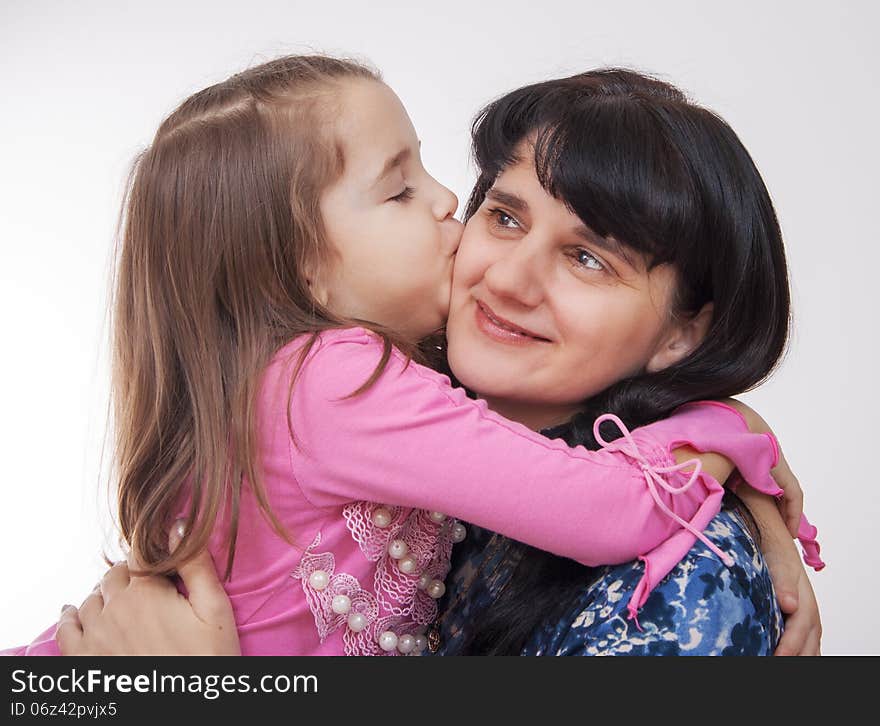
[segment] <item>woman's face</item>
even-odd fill
[[[681,331],[669,312],[674,282],[673,269],[663,264],[648,272],[642,260],[594,234],[562,202],[549,195],[538,182],[530,146],[521,147],[520,161],[501,173],[479,209],[467,223],[456,258],[447,332],[449,363],[458,380],[487,400],[494,410],[536,429],[565,421],[579,409],[583,401],[621,379],[648,368],[654,370],[665,367],[682,349]]]
[[[337,130],[346,164],[342,176],[321,195],[321,212],[332,255],[312,287],[316,298],[339,316],[372,321],[389,327],[416,341],[442,327],[448,312],[453,261],[461,236],[462,224],[453,218],[458,203],[455,195],[426,172],[420,160],[419,141],[407,113],[395,93],[382,83],[366,80],[348,83],[344,89]]]

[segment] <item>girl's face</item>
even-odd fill
[[[689,352],[697,342],[711,313],[680,323],[669,312],[676,277],[669,266],[661,265],[649,272],[641,259],[594,234],[565,204],[549,195],[537,181],[530,147],[523,146],[518,162],[501,173],[478,211],[467,223],[456,260],[447,332],[449,362],[457,379],[486,399],[495,411],[537,429],[566,421],[581,407],[582,401],[623,378],[644,370],[659,370]]]
[[[397,96],[384,84],[372,81],[348,82],[342,94],[337,133],[341,142],[345,163],[343,175],[321,196],[321,214],[334,255],[311,283],[314,296],[339,316],[366,320],[385,325],[415,341],[441,328],[448,314],[453,260],[461,238],[462,224],[453,218],[458,202],[454,194],[428,174],[420,161],[419,142],[411,121]]]

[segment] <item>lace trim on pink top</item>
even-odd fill
[[[327,636],[341,627],[346,628],[345,648],[346,655],[364,654],[372,649],[370,641],[376,642],[372,636],[379,613],[379,607],[375,597],[361,587],[356,577],[343,573],[335,574],[335,559],[332,553],[315,553],[311,551],[320,544],[321,536],[319,532],[292,574],[293,578],[301,580],[304,594],[314,618],[320,640],[323,644]],[[333,599],[340,595],[349,597],[350,609],[342,614],[333,611]],[[362,615],[364,628],[357,633],[347,627],[349,619],[354,614]]]
[[[425,574],[429,580],[444,580],[449,571],[452,547],[452,530],[455,520],[436,513],[437,518],[443,517],[442,521],[434,521],[430,512],[400,507],[386,506],[361,501],[346,505],[343,512],[349,531],[368,561],[377,562],[374,580],[374,591],[382,608],[397,617],[410,617],[417,623],[428,624],[437,617],[437,601],[419,587],[420,578]],[[406,551],[403,557],[392,557],[388,550],[395,540],[406,544]],[[390,515],[390,522],[380,528],[373,519],[381,510]],[[402,571],[405,566],[410,572]]]
[[[292,576],[300,580],[321,641],[342,627],[345,655],[396,655],[399,651],[394,647],[387,651],[380,646],[380,637],[389,632],[400,637],[422,635],[427,625],[437,618],[437,600],[445,589],[442,581],[449,572],[454,529],[459,523],[441,514],[365,502],[353,502],[344,508],[343,515],[351,535],[368,561],[376,563],[372,592],[363,588],[357,578],[345,573],[335,573],[335,558],[331,552],[318,553],[312,552],[321,542],[320,532],[305,552]],[[337,604],[334,610],[334,599],[341,595],[349,598]],[[433,587],[433,596],[427,591]]]

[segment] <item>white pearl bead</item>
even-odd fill
[[[445,521],[446,515],[441,512],[433,511],[429,513],[429,517],[434,523],[440,524]]]
[[[372,514],[372,521],[375,526],[379,528],[385,528],[391,523],[392,515],[388,509],[383,507],[377,507]]]
[[[451,533],[451,538],[454,543],[459,543],[463,541],[466,537],[467,532],[465,526],[460,523],[456,523],[453,527]]]
[[[367,619],[363,614],[355,612],[350,614],[347,620],[347,624],[350,629],[355,632],[361,632],[367,627]]]
[[[408,545],[403,540],[395,539],[390,542],[388,546],[388,553],[391,558],[398,560],[406,556],[409,550]]]
[[[446,588],[443,582],[435,579],[431,581],[427,589],[427,592],[430,597],[434,599],[440,599],[445,593]]]
[[[431,577],[427,574],[422,574],[419,579],[416,587],[420,590],[426,590],[428,586],[429,586],[431,582]]]
[[[408,654],[414,650],[415,646],[415,636],[406,633],[398,638],[397,649],[401,654]]]
[[[399,560],[398,567],[401,572],[405,574],[414,574],[418,566],[418,563],[416,559],[410,555],[407,555]]]
[[[427,646],[427,636],[420,634],[414,637],[414,652],[421,653]]]
[[[387,652],[390,652],[396,649],[398,642],[398,637],[393,631],[384,631],[379,638],[379,645],[381,649]]]
[[[335,614],[343,615],[349,612],[351,608],[351,599],[347,595],[341,594],[333,597],[331,604],[331,608]]]
[[[328,586],[330,578],[328,573],[322,570],[314,570],[309,577],[309,585],[316,590],[323,590]]]

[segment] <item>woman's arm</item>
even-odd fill
[[[791,535],[782,518],[776,502],[772,498],[745,487],[738,494],[752,514],[761,532],[761,550],[769,571],[780,607],[786,617],[785,630],[774,655],[819,655],[822,629],[818,605],[807,574]]]

